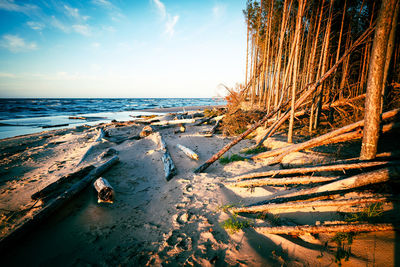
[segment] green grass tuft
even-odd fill
[[[232,214],[234,215],[230,218],[221,223],[222,227],[227,230],[232,234],[239,231],[240,230],[246,228],[253,226],[252,225],[250,220],[240,220],[237,218],[237,214]]]
[[[226,157],[221,157],[219,160],[220,163],[224,165],[225,165],[232,162],[237,161],[242,161],[247,160],[246,158],[236,154],[233,154],[233,155]]]

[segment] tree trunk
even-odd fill
[[[320,233],[326,233],[349,232],[363,232],[386,231],[392,231],[396,229],[392,224],[384,223],[380,224],[356,224],[334,225],[324,225],[318,226],[314,225],[294,226],[265,227],[255,227],[256,231],[262,234],[277,234],[296,235],[300,235],[306,233],[311,233],[315,234]]]
[[[381,109],[382,93],[382,88],[385,62],[389,36],[390,32],[396,4],[396,0],[383,0],[378,16],[373,45],[371,53],[371,58],[368,75],[365,110],[365,121],[364,132],[360,156],[360,159],[372,159],[376,157],[379,135],[379,130]]]
[[[285,212],[285,210],[292,210],[289,212],[300,211],[304,209],[323,207],[351,206],[363,204],[378,203],[386,203],[390,201],[384,197],[370,197],[368,198],[355,198],[339,200],[332,200],[312,201],[294,202],[275,204],[270,204],[254,206],[246,207],[239,207],[230,209],[231,212],[240,213],[244,213],[275,212]]]

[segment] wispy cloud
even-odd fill
[[[177,15],[172,17],[170,16],[169,16],[166,22],[165,27],[165,33],[170,37],[172,37],[175,31],[174,29],[179,19],[179,16]]]
[[[27,4],[20,5],[15,3],[14,0],[0,0],[0,9],[1,9],[9,11],[19,12],[23,13],[28,14],[32,11],[38,9],[37,5]]]
[[[159,0],[151,0],[151,1],[156,7],[160,17],[165,23],[165,29],[164,33],[169,37],[173,36],[175,31],[175,27],[179,19],[179,15],[174,15],[174,16],[167,12],[167,10],[165,4]]]
[[[14,53],[20,52],[24,52],[37,49],[37,46],[35,42],[31,42],[29,43],[27,42],[22,38],[16,35],[6,34],[7,35],[3,35],[1,40],[0,41],[0,47],[2,47]]]
[[[165,5],[159,0],[151,0],[155,5],[161,17],[161,18],[165,18],[167,14]]]
[[[112,8],[116,7],[109,1],[105,0],[92,0],[92,3],[96,5],[101,6],[105,8]]]
[[[218,4],[217,4],[213,7],[212,11],[214,18],[218,18],[224,15],[226,10],[226,5]]]
[[[68,16],[73,18],[78,21],[85,21],[89,19],[89,16],[84,16],[80,15],[79,9],[78,8],[74,8],[67,5],[64,5],[65,13]]]
[[[63,23],[53,15],[54,16],[51,16],[50,24],[54,27],[58,29],[64,31],[62,32],[69,33],[70,31],[70,29]]]
[[[72,27],[74,30],[76,32],[82,35],[89,36],[91,35],[91,33],[90,29],[88,25],[76,24],[74,25],[72,25]]]
[[[45,28],[45,25],[42,23],[34,21],[29,21],[28,20],[27,25],[34,30],[38,30],[39,31]]]

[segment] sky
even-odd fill
[[[0,0],[0,97],[206,97],[222,96],[225,92],[219,84],[232,87],[239,82],[243,82],[245,74],[246,28],[242,11],[245,7],[246,0],[94,0],[75,1],[37,0],[32,1]]]

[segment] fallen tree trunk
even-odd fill
[[[98,203],[106,202],[107,203],[113,203],[114,199],[114,191],[112,187],[109,182],[105,179],[101,177],[95,181],[93,185],[98,193]]]
[[[195,160],[198,160],[199,158],[197,154],[195,152],[188,148],[182,145],[178,144],[176,146],[181,150],[189,157]]]
[[[159,126],[170,125],[182,124],[195,123],[196,121],[196,119],[181,119],[177,120],[163,121],[151,123],[151,125]]]
[[[363,204],[370,203],[382,203],[390,201],[384,197],[378,198],[374,197],[372,198],[360,198],[340,200],[334,200],[312,201],[298,202],[294,202],[275,204],[274,203],[270,204],[261,205],[245,207],[235,207],[230,209],[231,212],[238,213],[250,213],[269,212],[285,210],[298,211],[307,208],[329,207],[342,206],[350,206]]]
[[[284,196],[264,201],[258,202],[248,206],[254,206],[275,203],[283,203],[293,201],[309,199],[346,192],[353,189],[376,184],[386,182],[393,180],[398,180],[400,177],[400,164],[398,161],[396,165],[390,166],[380,169],[352,176],[348,178],[342,179],[317,187],[302,190],[284,195]]]
[[[334,138],[342,134],[350,132],[364,125],[364,120],[362,120],[357,122],[338,129],[317,137],[305,142],[288,146],[270,151],[264,152],[256,155],[251,158],[254,160],[262,158],[266,158],[274,156],[281,155],[281,156],[269,164],[271,164],[282,161],[283,157],[290,153],[299,151],[304,149],[313,147],[321,145],[328,141],[335,142],[333,138]],[[400,109],[394,109],[396,110],[389,111],[382,114],[382,120],[390,119],[400,114]],[[353,133],[350,138],[355,138],[359,135]],[[385,131],[389,131],[391,128],[386,126]],[[340,138],[336,139],[340,141]]]
[[[36,200],[40,198],[42,199],[57,191],[61,186],[70,181],[74,179],[78,179],[86,176],[91,171],[95,168],[93,165],[89,165],[75,172],[74,172],[62,177],[56,181],[52,183],[35,193],[31,195],[31,200]]]
[[[162,151],[162,161],[164,165],[164,168],[165,178],[168,182],[176,173],[176,168],[172,160],[170,153],[168,152],[166,144],[163,139],[160,133],[157,133],[159,137],[160,150]]]
[[[0,240],[0,251],[7,247],[11,244],[30,231],[44,220],[46,219],[58,209],[65,204],[79,193],[89,185],[93,180],[101,175],[109,169],[120,160],[120,159],[116,156],[94,169],[91,172],[78,182],[74,184],[68,189],[56,198],[52,200],[37,213],[35,214],[22,224],[13,229],[11,232]]]
[[[307,184],[327,182],[331,181],[336,180],[339,178],[337,177],[328,177],[308,176],[300,176],[302,177],[286,178],[266,178],[251,180],[247,180],[234,183],[226,183],[225,185],[236,187],[254,187],[268,185],[292,185]]]
[[[255,227],[254,230],[261,234],[276,234],[295,235],[299,235],[307,233],[315,234],[320,233],[326,233],[349,232],[364,232],[387,231],[393,231],[396,229],[394,225],[389,223],[385,223],[373,224],[363,223],[365,224],[353,224],[331,225],[323,225],[319,226],[315,225],[291,226],[265,227]]]
[[[353,170],[357,169],[362,170],[368,168],[374,167],[395,165],[400,163],[400,161],[371,161],[367,162],[362,162],[343,164],[330,165],[309,167],[303,168],[284,169],[278,170],[272,170],[264,172],[254,173],[247,174],[232,178],[226,180],[229,181],[239,181],[247,179],[251,179],[265,177],[269,177],[267,176],[274,177],[284,175],[304,174],[309,173],[321,172],[334,171],[339,171],[344,172],[347,170]]]

